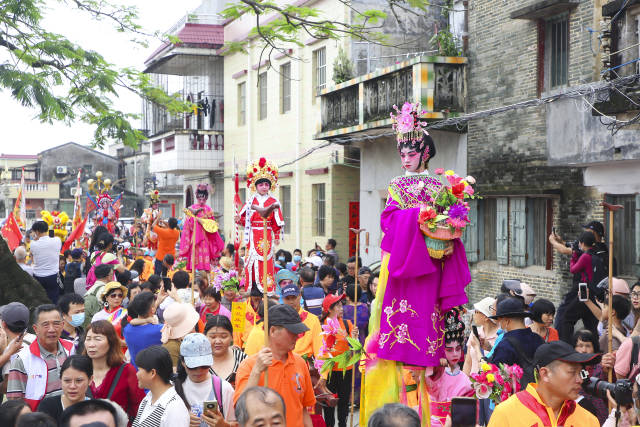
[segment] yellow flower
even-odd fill
[[[495,381],[495,375],[490,373],[489,375],[488,373],[486,378],[489,383],[490,381],[490,383]]]
[[[445,173],[445,175],[449,175],[451,176],[455,174],[456,173],[452,170],[447,170]]]
[[[483,363],[481,366],[481,369],[486,372],[491,370],[491,366],[487,363]]]
[[[464,187],[467,187],[469,184],[464,180],[462,180],[461,183],[464,184]]]

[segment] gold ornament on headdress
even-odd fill
[[[151,190],[149,194],[150,204],[156,204],[160,202],[159,190]]]
[[[278,175],[278,169],[276,165],[262,157],[247,167],[247,186],[253,193],[258,192],[255,185],[258,180],[265,179],[271,183],[271,187],[270,191],[274,191],[277,187]]]

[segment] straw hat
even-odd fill
[[[165,323],[161,331],[162,335],[161,340],[164,343],[171,339],[178,339],[183,337],[192,331],[199,320],[199,316],[196,310],[191,304],[175,302],[167,307],[164,312],[163,315]]]

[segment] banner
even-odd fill
[[[232,304],[232,311],[231,309],[232,317],[232,323],[234,331],[240,331],[241,334],[244,330],[245,324],[246,308],[247,302],[235,302],[235,300]]]
[[[13,212],[11,212],[5,224],[0,231],[2,235],[7,241],[9,247],[12,252],[16,247],[18,247],[23,237]]]
[[[21,181],[13,211],[14,215],[14,219],[19,226],[26,229],[26,200],[24,192],[25,187],[24,184],[24,166],[21,173]]]

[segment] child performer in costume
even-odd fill
[[[144,210],[141,219],[145,225],[145,232],[142,245],[148,248],[155,254],[158,248],[158,239],[157,234],[153,232],[152,227],[153,222],[160,216],[159,203],[159,190],[153,190],[149,193],[150,203],[150,207]]]
[[[251,290],[254,286],[263,293],[264,273],[263,242],[266,238],[268,248],[266,257],[267,271],[268,295],[275,295],[275,289],[273,252],[273,244],[278,245],[281,237],[281,232],[284,222],[278,199],[271,194],[277,187],[278,172],[277,166],[263,158],[261,158],[247,168],[247,186],[253,193],[248,199],[236,219],[237,224],[244,226],[244,243],[247,248],[247,252],[244,263],[245,269],[246,291]],[[277,203],[277,207],[270,212],[266,219],[261,216],[255,208],[267,208]],[[266,220],[268,233],[264,234],[264,224]]]
[[[464,360],[463,346],[464,342],[464,323],[460,320],[459,311],[454,308],[445,314],[445,335],[444,333],[446,366],[443,370],[437,370],[435,374],[426,378],[427,386],[431,401],[431,427],[437,427],[444,426],[446,418],[450,413],[451,400],[455,397],[472,397],[475,392],[467,375],[461,371],[459,363]]]
[[[192,250],[193,245],[192,238],[195,232],[195,269],[198,271],[204,271],[208,274],[211,270],[211,265],[213,261],[219,258],[224,247],[224,243],[218,232],[218,225],[214,218],[213,210],[206,204],[209,194],[207,184],[201,184],[197,186],[196,195],[197,202],[185,210],[186,216],[183,229],[181,235],[179,256],[187,258],[187,270],[191,272],[192,266],[192,259],[193,257]]]
[[[424,386],[425,375],[430,375],[444,356],[444,314],[453,307],[468,303],[464,289],[471,279],[464,247],[459,238],[448,242],[442,258],[432,258],[418,221],[419,215],[433,200],[432,196],[441,190],[443,183],[428,174],[428,161],[434,157],[436,152],[433,140],[423,128],[427,123],[420,121],[420,104],[405,104],[398,115],[391,114],[397,136],[397,145],[405,175],[394,178],[389,185],[387,203],[381,217],[381,226],[384,236],[381,243],[382,261],[378,287],[370,321],[370,333],[366,347],[368,358],[365,376],[364,399],[361,403],[361,425],[366,425],[371,414],[386,403],[399,402],[401,398],[402,376],[401,366],[421,369],[419,389]],[[429,406],[424,401],[422,405],[423,411]]]

